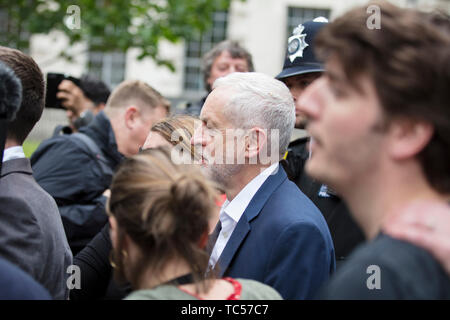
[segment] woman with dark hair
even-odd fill
[[[125,299],[202,299],[225,300],[252,299],[281,299],[280,295],[271,287],[253,280],[234,279],[230,278],[213,279],[214,272],[209,273],[209,278],[205,278],[208,268],[209,255],[204,249],[208,239],[209,222],[213,215],[217,193],[214,187],[200,172],[197,166],[173,163],[171,159],[171,151],[167,146],[147,150],[124,161],[113,178],[110,196],[107,207],[111,229],[111,237],[113,245],[113,264],[117,281],[128,281],[135,290]]]

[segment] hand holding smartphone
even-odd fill
[[[46,100],[45,107],[50,108],[63,109],[67,109],[62,106],[62,99],[58,98],[58,88],[63,80],[68,80],[72,82],[77,86],[80,87],[80,79],[60,73],[47,73],[47,77]]]

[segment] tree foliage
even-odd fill
[[[213,12],[219,10],[228,10],[231,0],[60,0],[56,1],[44,0],[0,0],[0,44],[24,50],[28,49],[30,36],[34,34],[47,34],[53,30],[60,30],[68,37],[70,45],[82,42],[88,44],[89,50],[105,52],[116,51],[124,52],[130,48],[140,48],[139,60],[145,57],[152,57],[158,64],[167,66],[173,71],[173,64],[159,55],[159,45],[162,39],[174,43],[182,39],[190,39],[196,37],[211,26],[211,17]],[[68,54],[66,50],[59,54]]]

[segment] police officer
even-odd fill
[[[326,220],[334,242],[337,268],[356,246],[364,240],[363,233],[353,220],[344,201],[327,186],[309,177],[304,171],[304,165],[309,156],[308,142],[309,138],[305,130],[306,118],[298,108],[298,101],[307,86],[320,76],[324,70],[323,65],[317,61],[314,52],[314,38],[316,34],[327,22],[326,18],[321,17],[299,25],[293,30],[293,34],[289,37],[286,57],[282,72],[275,77],[285,83],[290,90],[295,102],[295,127],[287,153],[282,163],[289,177],[314,203],[320,209]]]

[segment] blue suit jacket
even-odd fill
[[[276,289],[284,299],[312,299],[320,288],[329,278],[335,267],[335,259],[333,243],[326,223],[321,213],[307,197],[299,190],[295,184],[288,180],[285,172],[280,164],[278,171],[267,179],[255,195],[244,212],[218,261],[219,275],[252,279],[262,282]]]

